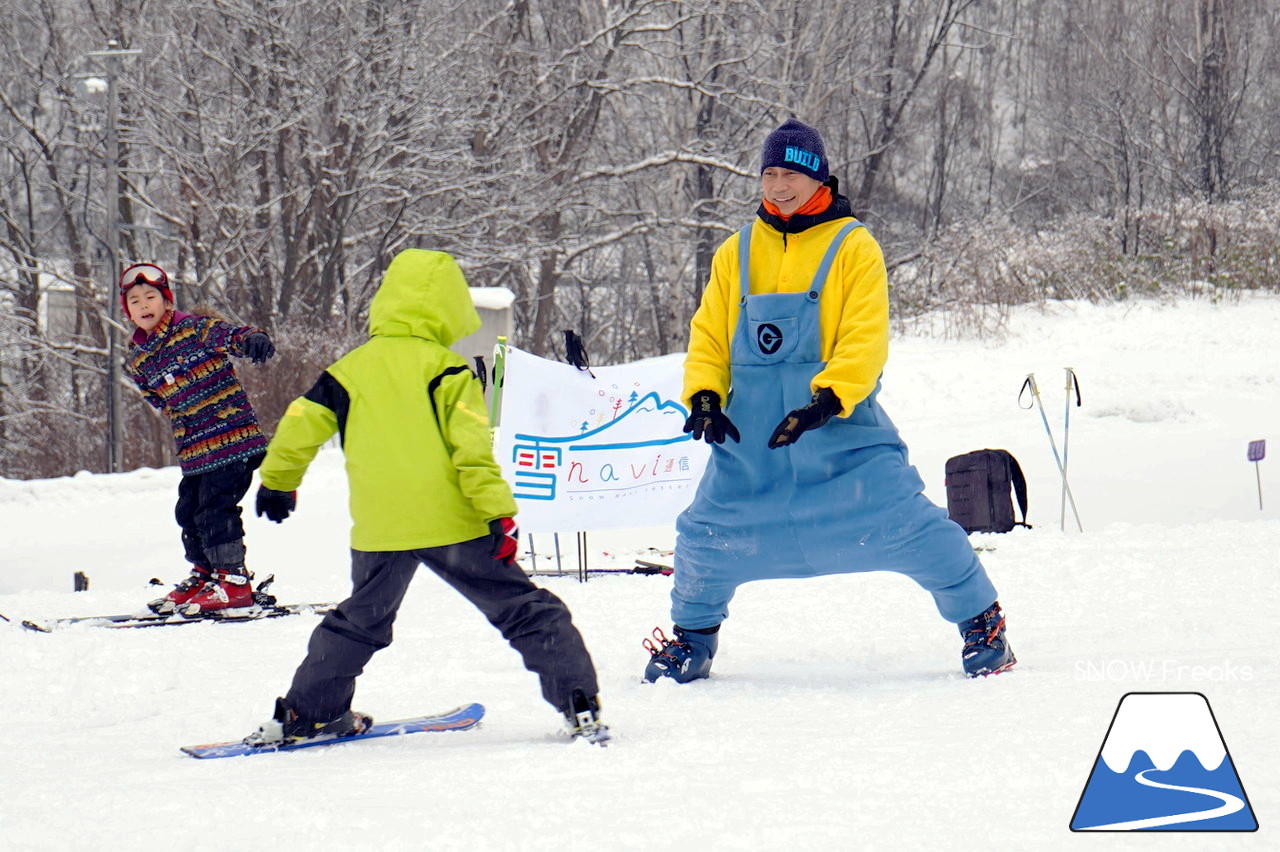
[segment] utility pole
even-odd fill
[[[87,53],[86,57],[98,64],[106,84],[106,192],[107,240],[109,256],[107,265],[108,337],[108,367],[107,372],[108,394],[108,470],[114,474],[123,470],[123,441],[121,377],[122,364],[120,333],[123,321],[117,290],[117,281],[120,273],[119,204],[119,146],[117,129],[118,101],[116,82],[121,73],[123,64],[141,53],[139,49],[120,49],[116,40],[109,40],[107,49]]]

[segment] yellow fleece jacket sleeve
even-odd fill
[[[887,361],[889,337],[889,311],[886,269],[880,247],[865,228],[859,228],[847,237],[838,254],[825,286],[820,306],[823,335],[823,356],[827,363],[811,382],[813,392],[825,386],[835,392],[842,404],[841,416],[848,417],[856,405],[866,399],[874,389]]]
[[[687,405],[694,394],[704,389],[717,393],[722,407],[726,404],[731,384],[730,345],[739,310],[738,254],[739,234],[734,234],[721,245],[713,257],[711,274],[698,308],[691,321],[689,346],[684,364],[683,400]]]

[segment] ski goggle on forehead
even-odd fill
[[[126,270],[122,287],[128,288],[141,283],[158,287],[167,286],[167,275],[160,267],[150,264],[139,264]]]

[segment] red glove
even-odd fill
[[[510,565],[515,565],[518,553],[518,539],[519,533],[518,526],[513,518],[508,517],[494,520],[489,523],[491,550],[491,556],[495,559]]]

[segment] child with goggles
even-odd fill
[[[119,283],[121,304],[126,317],[136,326],[124,370],[137,385],[146,401],[169,418],[182,472],[175,513],[191,573],[171,593],[147,604],[156,613],[195,616],[205,612],[254,606],[252,575],[246,568],[240,504],[266,451],[267,442],[228,356],[250,358],[255,365],[265,363],[276,351],[265,331],[251,327],[237,327],[219,319],[176,311],[167,273],[156,264],[142,263],[125,268]]]

